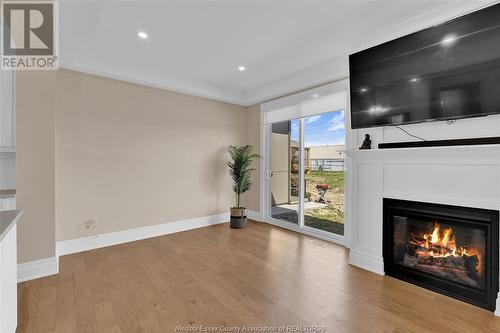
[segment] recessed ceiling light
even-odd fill
[[[447,35],[442,39],[441,44],[444,46],[449,46],[453,44],[457,39],[458,38],[454,35]]]
[[[365,92],[367,91],[367,88],[363,88],[359,90],[364,93]]]
[[[148,34],[147,33],[143,31],[139,31],[137,34],[138,37],[142,39],[146,39],[148,38]]]
[[[416,78],[413,78],[409,81],[414,82],[416,82],[420,79]]]
[[[321,95],[317,94],[314,94],[313,93],[312,98],[317,98]]]
[[[237,70],[241,72],[245,71],[247,69],[243,66],[238,66]]]

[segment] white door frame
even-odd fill
[[[265,123],[265,116],[266,108],[261,105],[260,112],[260,119],[261,123],[260,130],[260,149],[261,153],[260,168],[260,206],[262,214],[262,221],[273,225],[304,234],[349,247],[350,241],[350,214],[346,214],[344,222],[344,236],[339,235],[310,227],[304,225],[304,200],[299,200],[298,224],[280,220],[271,217],[271,196],[270,198],[271,188],[270,144],[271,136],[271,125]],[[348,89],[348,80],[342,80],[320,87],[316,88],[286,97],[286,99],[300,100],[301,96],[305,99],[319,91],[332,90],[337,92],[342,91],[346,92],[346,100],[344,110],[346,117],[346,136],[345,141],[347,150],[352,141],[350,127],[350,121],[349,116],[350,107]],[[303,117],[300,117],[300,141],[300,164],[299,173],[300,177],[299,198],[303,198],[305,190],[304,156]],[[345,210],[348,210],[350,206],[350,193],[347,189],[350,183],[349,172],[346,167],[351,164],[347,162],[346,166],[345,189]]]

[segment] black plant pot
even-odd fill
[[[239,229],[244,227],[247,225],[247,221],[246,208],[234,208],[234,207],[229,210],[231,211],[230,218],[230,227],[233,228]]]

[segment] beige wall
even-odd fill
[[[226,146],[230,144],[243,144],[247,133],[245,108],[225,103],[65,70],[60,70],[57,76],[56,87],[57,97],[57,240],[66,240],[87,236],[83,223],[94,217],[99,219],[97,232],[102,233],[227,212],[234,199],[226,163],[227,159]]]
[[[16,112],[17,120],[16,139],[17,145],[16,160],[17,206],[23,209],[24,213],[18,225],[18,259],[19,263],[55,256],[55,111],[54,85],[56,73],[52,71],[18,71],[16,81]]]
[[[17,82],[17,173],[18,207],[25,211],[19,226],[18,246],[20,263],[55,256],[55,240],[73,239],[89,235],[83,224],[91,218],[98,218],[97,234],[227,212],[234,199],[226,163],[227,159],[226,146],[230,144],[251,144],[259,148],[259,114],[248,113],[246,108],[196,97],[65,70],[55,72],[41,71],[19,72]],[[244,196],[249,208],[258,210],[258,173],[255,173],[254,187],[257,191]]]
[[[245,142],[253,146],[257,154],[261,154],[260,149],[260,104],[246,108],[245,112],[246,122],[246,133]],[[260,160],[256,159],[253,166],[255,170],[252,177],[252,185],[249,191],[243,195],[243,203],[248,209],[259,212],[260,210]]]

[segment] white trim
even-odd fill
[[[262,222],[266,223],[285,229],[315,238],[319,239],[340,245],[345,246],[344,240],[342,236],[331,233],[325,232],[321,233],[320,230],[308,231],[315,228],[306,227],[302,229],[296,224],[291,222],[283,221],[273,218],[271,218],[267,221],[263,220]]]
[[[349,100],[347,95],[349,80],[343,79],[326,85],[281,98],[267,103],[261,104],[260,111],[260,125],[261,169],[260,181],[261,215],[261,221],[267,223],[306,235],[342,245],[348,248],[350,247],[350,219],[345,221],[344,226],[344,233],[348,237],[305,226],[303,219],[303,203],[299,209],[299,225],[272,218],[270,208],[270,194],[271,190],[270,185],[270,140],[271,124],[266,124],[265,117],[266,112],[274,110],[277,108],[286,107],[293,103],[299,103],[303,100],[310,99],[314,93],[337,93],[343,91],[345,92],[344,99],[346,104],[343,109],[346,114],[349,112]],[[301,124],[300,138],[301,146],[301,155],[304,150],[303,139],[303,117],[300,118]],[[305,190],[304,183],[304,176],[301,176],[301,185],[300,189],[302,198]],[[299,174],[304,174],[304,156],[301,156],[301,169]],[[346,142],[352,139],[347,137],[351,135],[350,131],[346,131]],[[322,113],[332,112],[330,109]],[[351,123],[347,122],[345,128]]]
[[[263,221],[263,217],[261,213],[261,212],[251,210],[247,209],[247,218],[256,221],[261,222]]]
[[[343,54],[339,55],[334,55],[328,60],[301,71],[289,74],[274,81],[263,84],[245,93],[245,105],[253,105],[271,100],[306,89],[313,89],[316,87],[345,79],[349,75],[348,68],[348,54]]]
[[[58,257],[51,257],[43,259],[22,263],[17,265],[17,279],[18,283],[48,276],[58,274],[59,270],[59,262]]]
[[[496,210],[500,210],[500,183],[498,183],[500,168],[500,145],[486,145],[482,146],[451,146],[402,149],[373,149],[369,151],[357,150],[351,148],[346,151],[347,159],[353,165],[350,169],[350,196],[349,215],[351,219],[351,251],[349,257],[349,264],[380,274],[384,273],[383,256],[383,198],[390,198]],[[481,126],[472,126],[471,137],[486,135]],[[497,309],[495,314],[500,317],[500,297],[496,301]],[[384,142],[384,137],[380,136],[380,142]],[[468,177],[472,174],[473,178]]]
[[[357,41],[356,46],[351,46],[351,52],[355,53],[384,43],[390,41],[439,25],[496,4],[499,0],[479,0],[475,1],[451,1],[434,7],[428,11],[415,15],[403,17],[373,34],[366,34]]]
[[[304,136],[304,118],[300,118],[299,121],[299,181],[299,195],[298,218],[298,225],[300,229],[304,229],[304,222],[305,218],[304,216],[305,212],[304,209],[305,187],[305,168],[304,164],[305,160],[304,156],[305,151]],[[289,173],[289,178],[291,175]],[[291,134],[290,139],[291,141]]]
[[[353,182],[352,169],[353,164],[350,157],[346,155],[344,162],[344,227],[344,234],[346,247],[351,248],[352,228],[352,199],[353,201],[352,192],[352,186]],[[350,88],[348,88],[346,93],[345,121],[345,145],[346,149],[353,149],[357,143],[357,132],[351,129],[351,119],[350,115],[351,113],[350,92],[349,94]],[[345,86],[350,87],[350,81],[348,78]]]
[[[406,148],[384,149],[379,149],[375,148],[370,150],[348,149],[344,153],[357,162],[388,162],[402,164],[435,164],[433,165],[456,163],[472,165],[497,165],[500,152],[500,144],[492,144],[490,145],[447,146]]]
[[[497,295],[496,304],[495,313],[494,311],[495,316],[500,316],[500,291]]]
[[[264,124],[264,118],[263,109],[261,105],[259,107],[259,129],[260,157],[259,161],[260,173],[259,182],[260,186],[259,207],[262,221],[267,215],[267,210],[266,201],[267,195],[264,189],[266,185],[265,180],[268,173],[267,162],[265,156],[267,156],[267,147],[265,143],[269,140],[265,137],[269,134]]]
[[[348,84],[349,82],[345,77],[334,82],[306,90],[267,102],[261,105],[264,117],[264,123],[268,124],[278,122],[315,115],[338,110],[345,110],[345,96],[349,89]]]
[[[269,209],[270,211],[269,203],[271,199],[270,196],[270,167],[269,158],[270,154],[269,149],[269,145],[271,133],[271,125],[266,125],[264,122],[264,109],[261,104],[260,111],[260,145],[261,149],[260,152],[261,156],[260,161],[260,208],[263,221],[269,219],[270,214]]]
[[[253,89],[246,91],[237,90],[217,84],[189,78],[173,74],[159,76],[138,71],[127,71],[107,68],[93,64],[69,63],[62,61],[58,67],[100,76],[168,90],[235,104],[246,107],[250,106],[301,90],[325,84],[344,78],[348,76],[348,55],[355,52],[422,30],[495,4],[496,0],[477,0],[475,1],[452,1],[436,6],[417,15],[402,16],[385,25],[372,34],[364,34],[348,45],[349,52],[342,52],[330,55],[329,59],[325,61],[299,71],[285,74],[279,78],[260,85]]]
[[[87,237],[56,242],[56,252],[57,256],[61,256],[105,247],[155,237],[208,226],[223,223],[229,221],[229,213],[223,213],[221,214],[189,219],[149,226],[130,229]]]
[[[385,275],[383,258],[365,253],[359,253],[356,249],[351,249],[349,255],[349,264],[369,271],[381,275]]]
[[[59,68],[79,72],[90,75],[116,80],[145,86],[199,97],[247,107],[252,105],[245,102],[244,95],[242,92],[201,81],[189,79],[172,75],[167,77],[157,78],[151,77],[143,79],[138,75],[127,73],[125,75],[114,73],[109,69],[104,70],[72,64],[60,64]]]
[[[479,0],[477,1],[451,1],[434,7],[417,15],[412,14],[408,16],[401,17],[390,24],[383,25],[383,28],[372,34],[365,34],[349,45],[350,52],[338,54],[332,54],[330,58],[324,62],[316,64],[303,70],[283,76],[278,79],[259,86],[246,92],[242,105],[253,105],[302,90],[343,79],[349,76],[348,56],[353,53],[420,31],[482,9],[495,4],[496,0]]]
[[[311,227],[306,225],[305,224],[302,228],[306,233],[307,235],[311,235],[314,237],[319,237],[322,239],[326,239],[335,243],[340,244],[348,248],[345,236],[326,231],[316,228]],[[344,232],[345,234],[345,229]]]
[[[222,213],[222,214],[183,220],[167,223],[144,227],[136,228],[94,236],[64,241],[60,241],[56,243],[56,252],[57,256],[29,262],[18,264],[17,269],[18,282],[22,282],[52,275],[59,273],[59,256],[90,250],[130,242],[169,234],[227,222],[229,219],[229,213]],[[260,212],[248,211],[251,219],[259,220]]]

